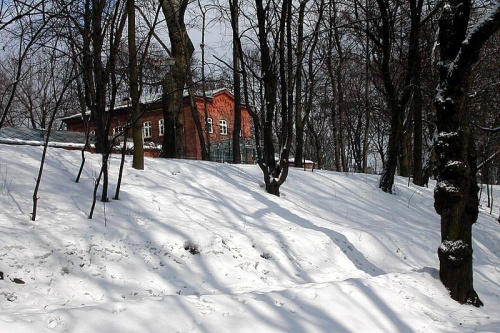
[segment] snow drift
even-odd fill
[[[475,289],[486,306],[478,309],[453,302],[439,281],[437,251],[440,242],[439,219],[433,208],[432,189],[408,186],[406,179],[396,179],[396,195],[385,194],[377,188],[378,176],[292,169],[279,198],[269,195],[259,186],[261,175],[257,166],[219,164],[196,161],[146,159],[146,171],[133,170],[127,160],[120,200],[98,204],[93,220],[87,219],[92,197],[92,187],[100,162],[99,155],[90,155],[80,183],[74,182],[80,161],[79,152],[50,148],[41,185],[37,221],[30,221],[32,194],[42,148],[0,145],[0,271],[4,274],[0,284],[0,332],[336,332],[500,332],[500,280],[500,226],[496,221],[498,208],[490,216],[484,207],[474,228]],[[118,156],[113,156],[111,163],[111,198],[119,164]],[[495,187],[495,198],[499,198],[499,191]]]

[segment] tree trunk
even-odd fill
[[[240,134],[241,128],[241,90],[240,73],[239,56],[240,58],[237,42],[239,34],[239,7],[238,0],[233,0],[230,2],[231,22],[233,38],[232,40],[233,52],[233,82],[234,104],[234,117],[232,137],[232,155],[233,163],[237,164],[241,163]]]
[[[118,176],[115,193],[114,200],[119,200],[120,191],[122,179],[124,165],[126,152],[127,148],[127,130],[125,130],[123,134],[123,143],[122,147],[120,164]]]
[[[399,156],[399,175],[403,177],[409,177],[410,175],[410,139],[409,137],[410,135],[409,131],[404,132],[403,130],[402,136],[401,134],[402,139],[400,151]]]
[[[303,105],[302,100],[302,65],[304,56],[303,55],[303,46],[304,42],[303,37],[305,8],[308,0],[300,2],[299,10],[297,40],[297,49],[296,54],[297,62],[295,90],[296,99],[295,112],[295,122],[296,144],[295,151],[294,166],[299,168],[302,167],[303,161],[304,139],[304,132],[305,122],[303,121],[302,114]],[[308,97],[312,99],[312,96]]]
[[[323,153],[323,152],[321,144],[320,134],[316,132],[316,131],[312,125],[310,119],[307,120],[308,131],[312,137],[313,138],[313,142],[316,149],[316,157],[317,165],[320,170],[324,168]]]
[[[195,99],[195,93],[193,88],[194,84],[191,77],[191,73],[188,73],[188,81],[189,88],[188,86],[189,101],[191,113],[192,118],[195,125],[196,130],[200,144],[201,156],[202,160],[208,161],[209,159],[205,143],[205,133],[201,124],[200,118]]]
[[[475,142],[469,125],[470,115],[467,105],[467,91],[472,65],[478,60],[480,49],[493,33],[500,29],[500,3],[497,3],[491,12],[466,34],[468,28],[471,5],[471,0],[449,0],[444,3],[443,10],[439,23],[440,61],[438,66],[440,78],[435,99],[437,118],[438,139],[435,145],[438,171],[438,180],[434,194],[436,211],[441,217],[441,244],[438,250],[440,262],[440,279],[450,292],[451,297],[461,303],[471,304],[478,307],[483,305],[473,287],[472,246],[472,225],[476,222],[478,213],[478,193]]]
[[[164,135],[162,143],[162,150],[160,156],[164,158],[175,158],[175,135],[174,114],[171,108],[173,104],[172,98],[172,92],[174,89],[173,80],[170,73],[163,78],[162,83],[162,109],[164,120]]]
[[[363,142],[363,173],[368,173],[368,156],[370,125],[371,120],[370,103],[370,39],[367,33],[366,37],[365,56],[365,89],[364,93],[365,111],[365,124]],[[367,20],[366,25],[367,23],[366,30],[369,31],[369,20]]]
[[[275,70],[275,64],[272,63],[271,56],[271,52],[268,44],[267,17],[267,12],[262,0],[256,0],[256,5],[258,28],[258,36],[260,48],[260,62],[262,73],[262,78],[264,89],[264,95],[263,130],[263,142],[264,140],[263,158],[264,162],[261,166],[264,175],[264,179],[266,186],[266,190],[270,193],[268,187],[273,177],[279,176],[279,171],[276,164],[273,137],[273,121],[275,113],[276,97],[278,86]]]
[[[392,192],[398,159],[400,149],[402,132],[402,123],[404,115],[401,109],[395,106],[392,108],[391,128],[385,162],[384,166],[384,170],[381,177],[379,186],[384,192],[388,193],[392,193]]]
[[[194,51],[194,47],[188,35],[184,20],[185,11],[188,4],[188,0],[160,0],[161,5],[168,29],[172,56],[175,60],[175,64],[171,67],[169,78],[164,79],[164,84],[169,88],[166,89],[168,96],[163,99],[168,103],[164,108],[164,114],[165,126],[169,125],[172,127],[165,127],[164,147],[162,152],[162,156],[179,158],[183,156],[183,136],[184,126],[183,103],[183,93],[187,81],[191,58]],[[174,147],[168,147],[169,142],[167,140],[172,138],[167,137],[167,132],[173,133],[173,139]],[[169,153],[174,152],[174,157]]]
[[[140,108],[138,76],[137,51],[135,37],[135,0],[127,0],[128,28],[129,61],[130,93],[132,101],[132,131],[134,146],[132,167],[136,169],[143,170],[144,166],[143,137],[142,128],[142,124],[139,119],[140,117]]]
[[[202,39],[200,47],[201,49],[201,61],[202,65],[201,69],[202,91],[203,100],[204,122],[204,128],[206,144],[206,148],[207,160],[211,161],[210,130],[208,126],[208,120],[209,116],[208,112],[206,92],[205,62],[205,36],[206,26],[205,28],[206,22],[206,10],[202,6],[200,1],[198,1],[198,5],[202,14]],[[213,123],[211,126],[213,127]]]
[[[33,194],[33,204],[31,218],[32,221],[35,221],[37,213],[38,201],[38,193],[41,181],[44,168],[44,165],[48,147],[50,136],[55,118],[61,104],[66,91],[73,79],[68,78],[68,80],[65,84],[59,96],[58,97],[50,118],[44,142],[42,157],[40,162],[40,166],[38,175],[36,179],[36,183],[35,188]],[[51,70],[54,71],[54,69]]]
[[[413,106],[414,130],[414,136],[413,159],[413,182],[415,185],[422,186],[424,185],[423,164],[423,133],[422,108],[423,106],[422,101],[422,97],[420,79],[420,74],[416,83],[413,100],[412,106]]]
[[[422,9],[423,0],[410,0],[411,21],[410,30],[410,37],[408,53],[408,64],[405,75],[402,91],[398,93],[394,84],[391,72],[391,55],[392,49],[391,34],[393,31],[389,10],[389,2],[382,0],[376,0],[382,17],[382,40],[381,44],[382,52],[382,75],[389,108],[391,112],[391,126],[388,144],[387,157],[379,186],[384,192],[392,193],[392,189],[399,155],[403,138],[403,121],[405,117],[405,110],[411,97],[411,93],[414,88],[415,79],[418,73],[416,71],[418,61],[419,45],[418,41],[420,28],[420,17]]]
[[[381,46],[382,50],[382,76],[389,109],[391,113],[390,131],[384,168],[380,181],[379,186],[384,192],[391,193],[393,187],[401,141],[402,127],[404,113],[397,100],[397,93],[392,79],[390,66],[392,45],[391,40],[391,21],[389,15],[389,6],[387,2],[382,0],[377,0],[377,2],[382,19],[382,41]]]

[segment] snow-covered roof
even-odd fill
[[[41,146],[45,144],[45,136],[48,132],[46,130],[25,128],[4,127],[0,129],[0,144],[26,145]],[[56,131],[52,130],[50,134],[49,147],[66,148],[83,148],[85,141],[85,133],[66,131]],[[161,150],[161,145],[150,142],[144,142],[144,149],[151,150]],[[127,140],[127,149],[133,149],[134,146],[132,140]],[[95,139],[94,135],[90,135],[89,141],[94,147]],[[122,147],[123,143],[120,142],[115,146]]]
[[[48,130],[25,128],[4,127],[0,129],[0,143],[13,144],[40,145],[44,144],[47,131]],[[51,130],[50,137],[49,146],[60,147],[79,147],[84,145],[85,141],[85,134],[78,132],[59,131]],[[90,142],[94,143],[94,137],[90,135]]]
[[[161,101],[163,94],[161,93],[154,93],[150,94],[142,95],[140,99],[140,104],[150,104]],[[209,90],[204,93],[207,98],[212,98],[216,95],[226,90],[233,97],[233,93],[229,89],[225,88],[218,88],[220,89]],[[66,120],[79,118],[83,117],[81,113],[77,113],[72,115],[60,118],[60,120]],[[130,105],[128,104],[124,104],[120,101],[117,105],[114,106],[113,110],[118,110],[126,108]],[[189,95],[187,89],[183,93],[183,97],[188,97]],[[202,94],[196,92],[196,97],[202,97]],[[90,115],[90,109],[85,114],[86,116]]]

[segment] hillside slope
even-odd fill
[[[73,182],[80,163],[79,152],[50,149],[42,181],[37,221],[30,221],[32,195],[42,150],[38,147],[0,145],[0,270],[5,274],[0,283],[0,332],[371,332],[500,332],[500,226],[496,221],[498,210],[492,216],[483,211],[474,227],[475,288],[485,305],[480,309],[460,305],[451,300],[438,278],[439,219],[433,208],[432,189],[407,186],[407,180],[398,178],[396,195],[383,194],[377,187],[377,176],[292,169],[279,198],[268,195],[260,186],[261,176],[257,166],[233,165],[181,160],[146,159],[146,171],[132,170],[127,160],[120,201],[98,202],[94,219],[87,219],[91,201],[93,182],[99,166],[99,156],[90,154],[80,184]],[[114,155],[111,164],[111,198],[114,190],[119,160]],[[25,284],[14,283],[20,278]]]

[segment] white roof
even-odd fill
[[[163,93],[154,93],[152,94],[142,95],[140,99],[140,104],[149,104],[160,101],[162,99]],[[220,89],[209,90],[205,92],[206,97],[213,98],[217,94],[223,91],[228,91],[232,96],[233,94],[229,89],[225,88],[218,88]],[[82,118],[82,113],[78,113],[72,115],[60,118],[60,120],[66,120],[71,119]],[[127,105],[118,104],[112,109],[117,110],[129,107]],[[183,97],[189,97],[188,92],[186,89],[183,93]],[[87,110],[85,114],[86,116],[90,115],[90,110]],[[195,95],[199,97],[203,97],[200,93]]]

